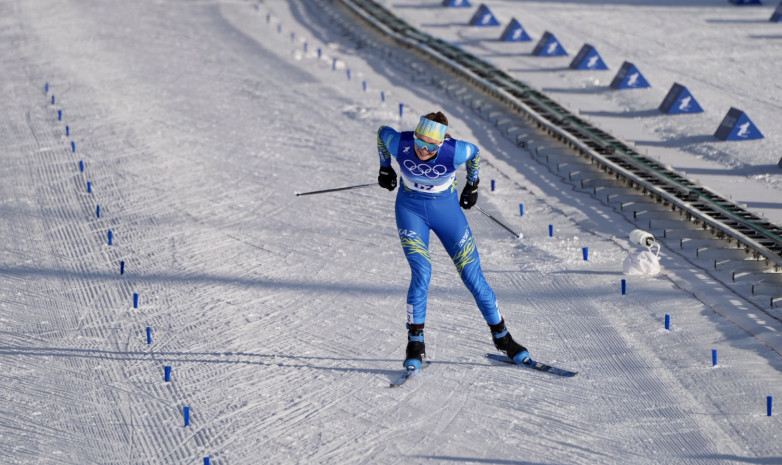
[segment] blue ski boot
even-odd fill
[[[408,343],[406,349],[406,358],[403,364],[404,367],[409,370],[419,370],[425,357],[425,347],[423,331],[424,324],[411,324],[407,323],[408,333]]]
[[[514,341],[506,327],[505,326],[504,318],[501,322],[495,325],[489,325],[492,333],[492,339],[495,346],[498,350],[504,352],[516,364],[521,364],[531,357],[530,356],[526,348]]]

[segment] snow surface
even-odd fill
[[[348,32],[312,2],[188,0],[126,2],[99,0],[0,0],[0,141],[5,149],[0,166],[0,396],[0,462],[9,464],[114,463],[198,464],[301,463],[683,464],[782,463],[779,415],[766,416],[766,396],[782,396],[782,345],[779,307],[769,309],[767,296],[750,296],[747,282],[736,282],[675,238],[663,241],[663,274],[655,277],[622,276],[622,260],[638,248],[625,238],[638,224],[609,200],[576,187],[557,170],[563,149],[530,130],[531,151],[520,149],[496,124],[416,72],[406,54],[367,42],[358,23]],[[780,100],[779,27],[767,21],[773,7],[735,7],[719,1],[486,1],[503,23],[516,16],[535,38],[550,28],[573,54],[583,41],[595,45],[612,71],[580,72],[566,70],[570,58],[530,57],[534,43],[504,44],[495,40],[500,31],[465,27],[473,10],[443,9],[438,2],[384,2],[410,22],[496,62],[625,139],[781,223],[779,152]],[[405,296],[409,275],[393,223],[393,194],[379,188],[297,197],[292,193],[374,182],[377,168],[374,131],[383,123],[405,129],[434,107],[448,113],[454,136],[478,143],[483,152],[482,179],[498,181],[494,193],[483,183],[479,204],[526,236],[519,241],[477,211],[468,212],[488,279],[497,294],[511,332],[541,360],[580,371],[568,380],[490,363],[483,355],[493,350],[487,329],[443,249],[432,242],[434,268],[426,336],[432,367],[399,390],[387,385],[400,372],[405,343]],[[723,143],[710,138],[729,106],[741,107],[767,136],[762,141]],[[663,116],[654,112],[673,81],[687,85],[708,112],[700,115]],[[624,59],[635,61],[654,88],[613,93],[604,88]],[[696,231],[683,232],[684,240],[703,241]],[[659,211],[652,226],[671,221]],[[164,366],[172,366],[171,382],[163,380]],[[190,407],[190,425],[184,426],[183,408]],[[662,328],[665,314],[671,315],[671,331]]]

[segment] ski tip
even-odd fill
[[[301,192],[297,191],[296,192],[295,190],[294,195],[298,197],[299,196],[301,196]]]

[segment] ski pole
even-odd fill
[[[509,232],[515,237],[520,239],[523,238],[523,234],[520,232],[516,232],[503,223],[499,220],[487,212],[480,207],[476,205],[475,207],[483,214],[502,227]]]
[[[300,196],[317,194],[333,192],[348,190],[369,187],[378,185],[375,183],[369,183],[367,184],[363,184],[336,188],[321,190],[306,192],[300,192],[296,191],[294,196]]]

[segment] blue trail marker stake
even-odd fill
[[[96,208],[96,217],[99,218],[101,217],[100,205],[97,205]]]
[[[772,416],[773,404],[773,398],[772,396],[768,396],[767,399],[767,416]]]
[[[321,59],[322,57],[322,50],[319,46],[317,49],[317,53],[318,59]]]
[[[56,96],[52,95],[51,100],[51,104],[54,105],[55,103],[55,97]]]
[[[134,308],[138,308],[139,299],[139,295],[138,293],[134,293],[133,296],[133,306]]]
[[[347,78],[347,80],[351,80],[351,70],[349,69],[348,68],[346,72]]]
[[[47,81],[45,84],[45,91],[48,95],[49,89],[49,84]]]
[[[65,130],[66,136],[69,136],[70,134],[70,129],[68,125],[66,125]]]
[[[166,382],[170,382],[171,376],[171,366],[164,366],[164,381]]]
[[[147,327],[146,329],[147,339],[147,344],[151,344],[152,340],[151,331],[151,327]]]
[[[83,160],[80,160],[79,162],[79,166],[80,172],[84,172],[85,166]]]
[[[399,106],[399,110],[400,120],[403,116],[404,104],[402,103],[400,103]]]
[[[496,184],[494,179],[492,179],[491,182],[491,190],[492,192],[495,191]]]
[[[519,206],[520,216],[524,216],[524,206],[523,204],[519,204]]]
[[[385,96],[385,92],[383,91],[381,91],[381,102],[385,102],[386,100]]]
[[[549,233],[549,237],[553,237],[553,225],[549,225],[548,227]]]
[[[204,457],[204,465],[210,465],[211,461],[210,463],[210,457]]]
[[[666,314],[665,317],[665,328],[666,330],[670,330],[670,322],[671,318],[669,314]]]
[[[113,245],[113,232],[110,230],[108,230],[108,244],[109,246]]]
[[[76,151],[75,143],[73,140],[71,143],[72,153],[75,153]]]
[[[622,279],[621,282],[621,291],[622,295],[625,295],[626,293],[626,279]]]
[[[368,91],[367,90],[367,84],[365,80],[363,81],[362,82],[362,87],[364,92]]]
[[[717,351],[716,349],[712,349],[712,362],[715,367],[718,365],[718,358]]]
[[[120,261],[120,274],[123,275],[124,275],[125,267],[125,263],[124,261]]]
[[[62,110],[58,110],[58,120],[61,121],[62,121]]]
[[[183,409],[184,422],[184,426],[189,426],[190,424],[190,407],[186,406]]]
[[[588,261],[588,247],[583,247],[582,249],[583,259],[584,261]]]
[[[88,193],[92,193],[92,188],[91,183],[89,180],[87,183],[87,191]]]

